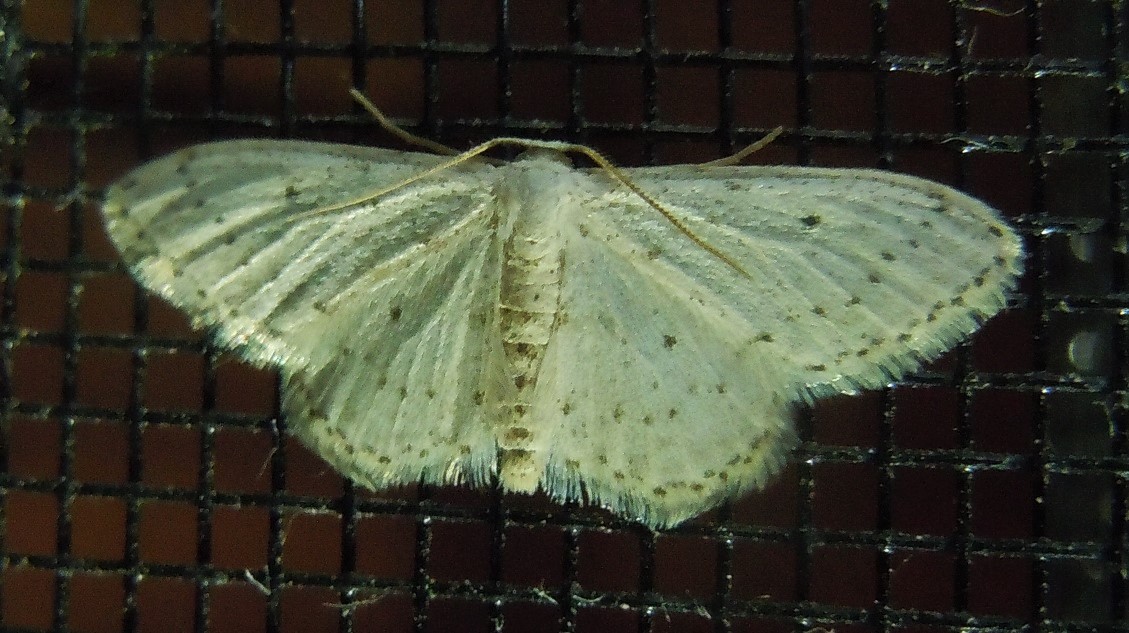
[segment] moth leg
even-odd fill
[[[759,140],[752,143],[736,153],[729,156],[711,161],[701,163],[699,166],[704,167],[731,166],[739,164],[743,159],[768,145],[776,140],[783,132],[783,127],[778,126]]]
[[[405,130],[397,125],[390,119],[359,91],[355,88],[350,88],[349,93],[377,122],[384,129],[404,141],[430,150],[438,154],[455,156],[459,154],[459,151],[432,140],[421,137]]]

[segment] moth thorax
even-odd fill
[[[500,328],[509,377],[514,382],[513,400],[505,404],[510,415],[504,415],[498,434],[500,478],[506,489],[531,492],[536,489],[545,457],[531,447],[536,440],[527,421],[532,415],[533,395],[544,354],[554,328],[559,309],[561,277],[561,251],[559,234],[551,233],[552,222],[539,222],[535,213],[518,218],[504,249],[500,291]]]

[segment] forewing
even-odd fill
[[[740,271],[689,241],[684,233],[646,206],[616,190],[606,202],[612,209],[602,217],[622,240],[617,249],[643,252],[656,270],[674,270],[734,313],[763,355],[773,359],[777,372],[790,372],[788,382],[815,395],[884,385],[955,345],[1005,305],[1005,296],[1022,270],[1022,241],[994,210],[978,200],[935,182],[882,171],[781,167],[682,167],[633,170],[630,176],[684,222],[688,231],[737,265]]]
[[[197,325],[213,328],[219,345],[238,351],[251,362],[280,369],[284,382],[284,409],[292,429],[344,472],[373,485],[418,479],[465,478],[494,459],[493,440],[482,430],[474,395],[489,392],[493,340],[490,335],[497,292],[496,211],[490,194],[491,168],[478,163],[453,168],[364,203],[347,205],[367,193],[397,184],[443,161],[434,156],[348,146],[282,141],[236,141],[199,146],[159,159],[132,172],[108,190],[104,213],[111,236],[134,273],[148,288],[186,311]]]
[[[684,232],[636,195],[610,183],[603,192],[586,198],[566,250],[561,323],[543,369],[538,398],[558,431],[550,454],[551,490],[573,497],[581,487],[604,503],[658,525],[676,522],[710,507],[721,498],[761,483],[779,466],[792,442],[790,403],[825,393],[880,386],[950,347],[1004,306],[1004,294],[1020,271],[1021,241],[993,210],[974,199],[926,180],[874,171],[785,168],[684,168],[629,169],[630,178],[684,223]]]

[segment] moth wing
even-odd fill
[[[218,343],[258,365],[277,367],[283,377],[283,408],[291,429],[344,473],[374,487],[415,480],[444,481],[486,478],[496,455],[480,403],[497,397],[500,346],[494,321],[499,266],[490,167],[477,163],[451,168],[367,202],[347,204],[367,193],[399,183],[445,160],[434,156],[349,146],[286,141],[233,141],[197,146],[144,165],[108,189],[104,211],[110,235],[134,273],[147,288],[189,313],[195,325],[211,327]]]
[[[610,183],[601,194],[587,197],[566,241],[560,323],[538,379],[538,401],[551,429],[548,489],[563,498],[586,494],[654,525],[678,523],[747,488],[760,486],[783,462],[793,442],[791,404],[823,394],[882,386],[952,346],[1004,306],[1004,294],[1020,272],[1021,242],[987,205],[949,188],[921,179],[875,171],[745,167],[628,169],[631,178],[685,224],[684,232],[634,194]]]
[[[689,231],[740,266],[719,266],[718,258],[673,237],[671,224],[653,214],[649,223],[632,223],[626,214],[608,216],[625,238],[652,250],[668,244],[666,251],[649,250],[655,262],[681,271],[735,312],[763,344],[767,354],[785,360],[777,372],[790,370],[789,383],[812,396],[884,386],[951,348],[1005,306],[1005,295],[1022,271],[1022,240],[997,212],[979,200],[936,182],[885,171],[788,167],[683,167],[672,169],[642,169],[631,176],[683,219]]]

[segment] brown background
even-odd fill
[[[0,120],[5,168],[0,373],[4,409],[0,621],[6,630],[141,631],[806,631],[958,631],[969,626],[1124,629],[1126,556],[1125,301],[1125,47],[1129,22],[1112,3],[1082,0],[1000,1],[968,8],[946,0],[736,0],[712,2],[577,0],[450,1],[398,0],[152,0],[31,0],[3,3],[8,118]],[[395,146],[347,97],[352,84],[418,133],[461,148],[501,133],[583,141],[626,165],[696,161],[721,156],[780,124],[786,134],[751,162],[884,167],[949,182],[991,202],[1021,226],[1030,246],[1029,270],[1014,306],[970,341],[895,389],[825,401],[798,420],[805,441],[792,464],[770,488],[658,535],[598,510],[482,490],[413,487],[376,494],[354,488],[278,429],[275,378],[218,352],[175,310],[141,292],[124,272],[100,225],[96,198],[107,184],[146,158],[202,140],[247,136],[312,138]]]

